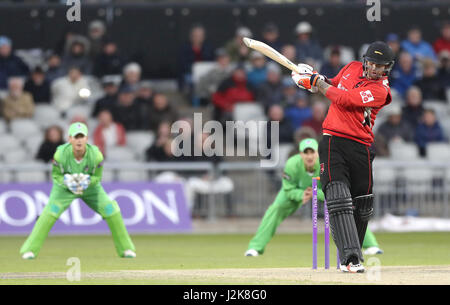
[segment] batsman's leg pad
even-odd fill
[[[105,220],[109,226],[117,253],[122,258],[125,250],[131,250],[135,251],[135,247],[130,237],[124,224],[123,219],[121,213],[116,213],[109,217],[105,218]]]
[[[360,244],[362,245],[364,240],[369,220],[373,215],[373,205],[374,197],[372,193],[368,195],[360,196],[353,198],[354,210],[354,216],[356,227],[358,232],[358,236]]]
[[[344,182],[338,181],[330,181],[326,187],[326,193],[327,205],[330,221],[330,226],[333,239],[339,251],[341,264],[347,264],[352,257],[356,257],[361,261],[363,261],[357,230],[354,219],[353,212],[353,208],[351,194],[348,186]]]
[[[31,251],[37,257],[44,242],[49,232],[53,226],[57,219],[50,211],[49,208],[43,210],[42,214],[39,217],[35,224],[31,233],[20,249],[20,255]]]

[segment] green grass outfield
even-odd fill
[[[219,271],[217,277],[204,277],[200,274],[188,275],[181,277],[139,273],[139,271],[156,270],[173,270],[174,274],[178,271],[227,269],[231,268],[246,269],[289,268],[311,268],[312,243],[311,234],[277,234],[269,244],[264,255],[256,258],[243,256],[251,236],[247,234],[228,234],[224,235],[134,235],[132,238],[136,246],[138,258],[132,259],[117,258],[110,236],[50,236],[46,241],[38,259],[26,261],[19,256],[19,249],[25,238],[24,236],[0,237],[0,284],[214,284],[261,284],[284,284],[290,281],[250,278],[242,279],[224,276]],[[377,238],[385,254],[378,256],[383,267],[388,266],[415,266],[450,265],[450,232],[441,233],[377,233]],[[78,257],[81,262],[82,281],[78,282],[68,282],[64,275],[70,267],[65,264],[70,257]],[[319,235],[319,266],[323,267],[323,235]],[[336,267],[335,248],[332,243],[330,256],[332,268]],[[295,283],[310,283],[306,278]],[[125,272],[129,270],[138,272],[132,274]]]

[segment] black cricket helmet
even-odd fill
[[[363,62],[364,70],[367,71],[367,62],[369,61],[377,64],[386,65],[385,69],[382,76],[388,76],[394,64],[394,54],[392,50],[387,43],[380,41],[376,41],[369,45],[368,49],[363,57]]]

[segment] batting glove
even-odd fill
[[[298,87],[302,88],[300,89],[305,89],[309,91],[314,93],[318,90],[316,86],[317,80],[320,79],[325,80],[325,77],[319,74],[315,71],[312,71],[315,73],[307,74],[301,74],[294,72],[292,72],[291,76],[294,81]]]

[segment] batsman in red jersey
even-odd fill
[[[377,41],[371,44],[363,58],[363,63],[354,61],[348,64],[339,72],[337,76],[329,80],[315,71],[309,66],[300,63],[301,73],[292,72],[292,78],[299,87],[314,92],[319,92],[331,101],[328,113],[323,123],[323,137],[319,145],[319,155],[321,166],[321,180],[328,206],[332,236],[339,251],[341,270],[345,272],[364,272],[363,259],[361,248],[369,220],[373,214],[373,199],[372,188],[373,184],[372,165],[374,154],[370,146],[374,138],[372,130],[377,113],[385,106],[391,102],[391,94],[387,78],[394,63],[394,54],[386,43]]]

